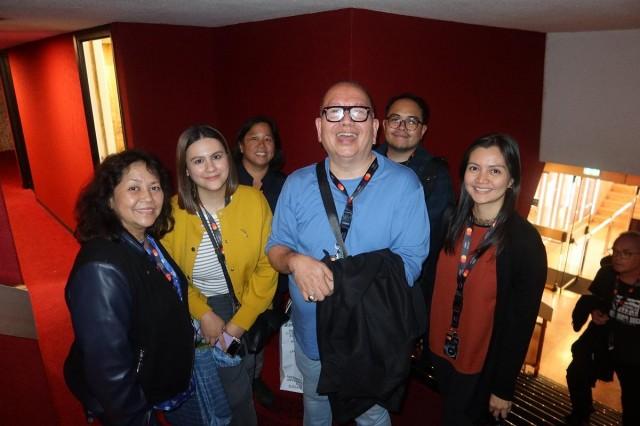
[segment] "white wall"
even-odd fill
[[[551,33],[547,35],[545,65],[543,108],[540,155],[541,161],[597,168],[604,170],[640,175],[640,30],[570,33]]]

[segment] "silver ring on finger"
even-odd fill
[[[307,302],[313,303],[311,302],[316,302],[316,300],[313,294],[312,294],[308,296]]]

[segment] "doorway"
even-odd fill
[[[570,347],[581,333],[573,331],[571,314],[580,295],[586,293],[600,266],[601,259],[608,254],[614,241],[620,233],[634,227],[640,217],[640,205],[637,201],[640,176],[634,176],[548,163],[545,167],[537,188],[528,217],[529,221],[534,224],[542,236],[547,254],[549,268],[543,302],[552,308],[551,320],[546,327],[539,372],[543,376],[565,386],[566,369],[572,358]],[[598,382],[593,390],[593,399],[615,410],[620,410],[620,391],[617,378],[612,382]]]
[[[76,35],[77,53],[84,104],[93,161],[97,165],[108,155],[126,150],[125,136],[123,130],[120,103],[112,41],[110,33],[105,29],[81,33]]]
[[[13,151],[18,165],[21,179],[22,187],[26,189],[34,189],[30,166],[23,134],[21,121],[18,112],[18,107],[9,63],[9,59],[6,53],[0,53],[0,152],[7,154],[9,151]]]
[[[600,175],[600,171],[551,164],[547,164],[540,179],[529,214],[528,220],[536,226],[541,234],[547,251],[549,269],[548,284],[555,289],[565,289],[570,288],[579,293],[584,293],[600,267],[600,260],[608,254],[615,239],[620,233],[630,229],[638,199],[638,186],[634,179],[629,179],[624,175],[612,173]]]

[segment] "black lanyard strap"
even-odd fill
[[[333,232],[339,252],[339,258],[346,257],[347,253],[343,238],[341,234],[337,217],[337,213],[334,202],[328,182],[323,160],[316,164],[316,173],[322,199],[332,232]]]
[[[345,187],[335,175],[330,170],[330,176],[333,183],[337,188],[341,192],[347,197],[345,208],[340,221],[340,226],[342,237],[345,241],[351,224],[353,213],[353,201],[364,189],[370,181],[378,168],[378,162],[376,156],[354,191],[351,195],[348,194]]]
[[[216,222],[207,210],[198,205],[198,210],[197,212],[201,220],[204,227],[208,234],[220,264],[234,308],[234,313],[241,306],[234,292],[232,282],[227,269],[223,248],[223,242],[220,230]]]
[[[453,303],[453,308],[451,324],[451,329],[457,329],[459,325],[459,321],[463,306],[463,292],[466,281],[471,271],[483,253],[475,251],[470,255],[469,254],[472,239],[473,229],[473,222],[470,217],[465,228],[461,252],[458,265],[456,290]],[[480,244],[488,238],[495,228],[495,222],[484,236]]]

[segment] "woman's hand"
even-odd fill
[[[232,322],[228,322],[224,328],[225,331],[229,334],[239,339],[241,338],[245,331],[243,328],[237,325]]]
[[[507,400],[502,399],[493,394],[491,394],[489,402],[489,410],[494,417],[494,418],[498,419],[500,418],[505,419],[511,410],[512,402]]]
[[[605,313],[604,313],[597,309],[593,309],[591,313],[592,321],[597,325],[604,325],[609,320],[609,316]]]
[[[209,311],[203,315],[200,320],[201,331],[205,341],[213,346],[221,335],[225,325],[224,321],[217,315],[213,311]]]

